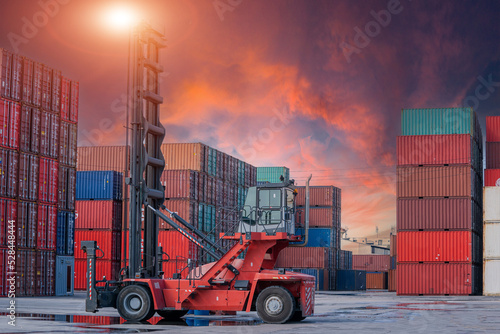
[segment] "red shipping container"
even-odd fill
[[[486,142],[486,168],[489,169],[500,169],[500,142]]]
[[[37,107],[41,107],[42,105],[42,96],[43,74],[43,64],[34,61],[33,89],[33,104]]]
[[[500,142],[500,116],[487,116],[486,119],[486,141],[489,142]]]
[[[54,112],[59,113],[61,109],[61,88],[62,88],[61,84],[62,76],[61,71],[56,70],[52,70],[52,87],[51,106],[51,110]]]
[[[446,166],[442,167],[397,167],[397,198],[425,197],[468,197],[470,196],[479,198],[479,188],[482,187],[480,177],[474,172],[470,166]]]
[[[13,226],[15,231],[17,219],[18,221],[17,211],[18,205],[17,201],[8,199],[0,199],[0,226],[2,233],[0,233],[0,246],[7,246],[8,244],[9,226]],[[9,221],[13,221],[14,223],[13,225],[9,225]]]
[[[102,259],[109,260],[119,260],[121,256],[120,249],[121,251],[121,232],[116,231],[102,230],[75,230],[75,246],[74,253],[75,259],[86,259],[86,254],[80,249],[81,241],[92,240],[97,241],[97,245],[104,253]]]
[[[10,284],[7,280],[7,278],[11,275],[7,275],[8,272],[11,272],[8,267],[8,261],[12,259],[8,259],[8,249],[4,248],[0,248],[0,297],[4,297],[8,295],[9,288]]]
[[[337,207],[340,206],[340,189],[333,186],[311,186],[310,189],[310,206],[333,206]],[[305,187],[297,187],[298,195],[297,193],[296,204],[298,206],[305,206]]]
[[[56,239],[57,217],[57,208],[54,206],[40,204],[38,210],[37,247],[37,249],[54,251],[56,248]]]
[[[482,162],[477,145],[472,137],[468,134],[453,135],[433,135],[411,136],[401,136],[397,137],[397,163],[399,166],[410,165],[418,166],[419,165],[440,165],[471,164],[477,167],[482,166]]]
[[[390,237],[390,256],[393,257],[397,256],[397,234],[391,234]]]
[[[21,110],[20,127],[20,150],[26,152],[34,153],[38,153],[39,138],[39,133],[40,119],[38,110],[28,106],[23,105]]]
[[[448,198],[420,199],[397,199],[397,227],[398,231],[409,230],[468,230],[481,231],[482,225],[482,209],[475,201],[470,198]]]
[[[329,248],[317,247],[289,247],[282,250],[278,255],[275,268],[316,268],[321,269],[326,268],[330,268],[329,254],[330,250]]]
[[[163,252],[167,253],[172,261],[180,257],[179,260],[184,260],[188,258],[192,259],[196,259],[198,254],[197,249],[195,244],[191,242],[185,237],[181,233],[171,230],[173,231],[159,231],[158,240],[158,245],[163,248]]]
[[[40,154],[45,156],[50,157],[50,150],[49,146],[50,144],[51,116],[48,112],[42,111],[41,110],[40,117]]]
[[[399,232],[398,237],[399,241],[398,246],[398,260],[401,263],[414,262],[449,262],[478,263],[482,262],[482,251],[481,247],[482,241],[478,234],[468,231],[414,231],[410,232]]]
[[[119,279],[119,274],[121,267],[119,261],[115,261],[98,259],[95,266],[96,272],[96,280],[102,280],[103,276],[105,276],[107,280],[115,280]],[[86,290],[87,276],[87,259],[75,259],[75,266],[74,289],[77,290]]]
[[[7,197],[18,197],[18,190],[17,188],[18,178],[19,155],[16,151],[5,149],[0,149],[0,196]]]
[[[20,104],[9,100],[0,99],[0,146],[2,146],[16,149],[19,148],[20,133],[21,109]]]
[[[58,199],[59,207],[60,209],[73,210],[75,209],[75,195],[76,177],[76,173],[75,169],[62,166],[59,169],[59,185],[58,192],[59,194]]]
[[[33,100],[33,90],[34,68],[34,62],[28,58],[23,57],[23,69],[22,92],[22,101],[28,104],[32,104]]]
[[[19,188],[18,192],[21,199],[32,200],[37,200],[38,196],[38,187],[39,165],[39,161],[37,156],[29,154],[21,153],[19,161]]]
[[[61,82],[61,111],[60,116],[61,114],[61,119],[65,121],[70,121],[69,115],[70,105],[70,88],[71,82],[68,78],[64,77],[62,77]]]
[[[0,96],[6,98],[11,98],[11,89],[12,67],[12,53],[7,50],[0,48]]]
[[[50,130],[49,151],[49,157],[54,158],[58,158],[59,152],[59,121],[59,117],[58,115],[50,114]]]
[[[330,228],[335,226],[334,215],[335,208],[331,207],[311,207],[309,213],[310,211],[309,220],[309,226],[312,227],[330,227]],[[305,208],[298,208],[296,212],[296,223],[300,226],[305,226]]]
[[[52,82],[52,69],[45,65],[43,65],[42,72],[42,100],[41,98],[42,105],[42,109],[49,111],[51,110],[51,104]]]
[[[428,263],[424,264],[402,263],[398,263],[397,276],[397,295],[468,295],[481,293],[481,270],[479,266],[469,264],[451,263]]]
[[[484,186],[488,187],[491,186],[499,186],[500,188],[500,169],[486,169],[484,172]]]
[[[70,120],[74,122],[77,122],[78,118],[79,104],[79,83],[75,81],[71,81],[70,92],[71,90],[70,99]]]
[[[387,272],[390,268],[390,255],[353,255],[353,270],[363,270],[369,272]]]
[[[197,200],[198,189],[197,188],[198,177],[198,173],[190,170],[165,170],[162,174],[160,181],[165,188],[165,199],[186,199]]]
[[[80,229],[102,229],[119,231],[122,227],[122,212],[123,210],[121,201],[103,200],[94,200],[90,201],[76,201],[76,207],[75,228]]]
[[[51,251],[37,250],[36,253],[36,273],[35,295],[40,296],[47,296],[54,295],[55,279],[54,280],[55,264],[55,253]]]
[[[57,161],[50,159],[40,158],[39,165],[40,165],[39,180],[39,200],[42,202],[53,204],[57,203],[58,197],[58,189],[59,169],[59,165]],[[65,188],[62,188],[62,191],[65,192]]]
[[[12,60],[12,82],[11,99],[19,102],[22,98],[22,87],[23,71],[22,73],[23,65],[23,60],[22,56],[13,53]]]

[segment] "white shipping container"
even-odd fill
[[[483,218],[484,222],[500,222],[500,187],[484,187],[483,198]]]
[[[483,271],[484,274],[483,279],[483,295],[488,296],[500,296],[500,260],[484,260]]]
[[[483,236],[484,234],[483,243],[483,259],[493,259],[500,260],[500,222],[494,222],[492,223],[485,223],[483,229]]]

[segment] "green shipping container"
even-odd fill
[[[289,168],[285,167],[258,167],[257,170],[257,182],[261,182],[280,183],[280,177],[283,176],[286,183],[290,178],[290,173]]]
[[[469,134],[474,137],[477,142],[482,146],[482,135],[480,126],[476,115],[472,108],[421,108],[417,109],[402,109],[401,122],[402,136],[413,135],[435,135],[458,134]]]

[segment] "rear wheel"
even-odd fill
[[[162,317],[166,320],[173,321],[180,320],[178,319],[185,315],[186,315],[188,311],[180,310],[170,310],[166,311],[157,311],[158,315]]]
[[[269,323],[281,324],[290,320],[294,314],[295,308],[295,300],[291,294],[286,288],[279,286],[272,286],[263,290],[259,295],[256,302],[256,309],[259,316],[264,322]]]
[[[133,321],[138,322],[148,320],[154,315],[155,311],[152,297],[148,289],[139,285],[129,285],[122,289],[118,295],[117,300],[117,310],[121,317],[128,321]]]

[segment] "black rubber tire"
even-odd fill
[[[295,311],[290,320],[288,321],[291,322],[299,322],[307,318],[304,316],[302,316],[302,311],[298,310],[300,311]]]
[[[148,289],[140,285],[128,285],[120,291],[117,297],[117,308],[119,315],[127,321],[138,322],[149,320],[155,313],[153,299]]]
[[[272,286],[264,289],[258,296],[256,302],[256,307],[257,313],[261,320],[267,323],[276,324],[282,324],[290,320],[294,314],[295,310],[295,300],[289,290],[281,286]],[[275,311],[271,310],[276,307]]]
[[[157,314],[163,318],[168,321],[177,321],[182,317],[187,314],[188,311],[186,310],[173,310],[169,311],[157,311]]]

